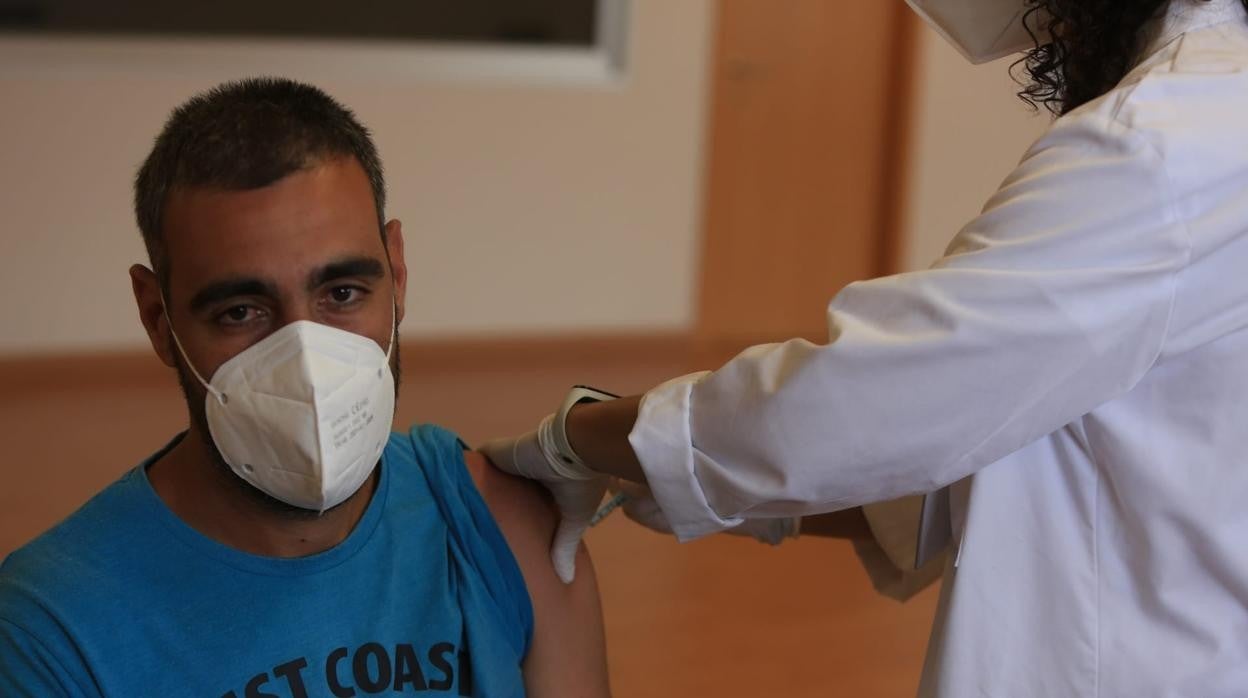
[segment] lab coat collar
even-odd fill
[[[1143,28],[1142,44],[1144,48],[1136,62],[1137,66],[1184,34],[1218,24],[1234,21],[1244,22],[1248,20],[1248,13],[1241,0],[1171,0],[1152,22]]]

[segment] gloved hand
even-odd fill
[[[575,559],[580,542],[604,496],[608,485],[608,478],[576,463],[569,463],[558,456],[552,440],[551,429],[555,414],[544,419],[536,430],[514,438],[493,440],[481,445],[480,450],[496,467],[505,472],[541,482],[551,493],[560,514],[560,521],[551,547],[551,558],[556,573],[564,583],[572,583],[575,573]]]
[[[669,534],[673,533],[669,523],[651,492],[646,486],[612,478],[610,485],[611,492],[623,492],[627,497],[622,507],[626,515],[634,521],[659,533]],[[773,546],[778,545],[788,538],[797,538],[800,533],[801,517],[746,519],[740,524],[723,532],[727,534],[751,538]]]

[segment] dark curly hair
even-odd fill
[[[1025,86],[1018,96],[1034,107],[1042,106],[1060,116],[1109,91],[1126,75],[1140,51],[1141,28],[1168,5],[1168,0],[1029,0],[1024,20],[1033,38],[1039,36],[1054,37],[1047,43],[1040,43],[1013,66],[1011,70],[1023,68],[1020,80]],[[1247,9],[1248,0],[1242,0]]]

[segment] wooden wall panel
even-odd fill
[[[880,696],[913,696],[937,596],[935,588],[903,606],[874,593],[847,542],[807,538],[775,548],[725,535],[683,545],[635,525],[618,513],[588,535],[602,595],[614,695],[626,698]],[[0,436],[8,448],[0,467],[0,558],[63,517],[160,446],[186,425],[185,408],[173,375],[148,352],[0,360]],[[640,391],[685,369],[680,336],[620,337],[404,342],[404,377],[395,426],[430,421],[453,428],[471,443],[532,428],[573,382],[588,382],[623,392]]]
[[[914,20],[902,2],[835,3],[824,0],[721,0],[716,38],[703,243],[703,263],[697,332],[701,346],[729,348],[760,340],[803,336],[818,340],[825,337],[824,309],[828,300],[847,283],[893,270],[904,164]]]

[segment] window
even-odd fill
[[[174,2],[159,0],[0,0],[0,70],[126,71],[148,73],[212,64],[215,68],[241,73],[294,73],[351,77],[363,74],[430,79],[612,84],[623,74],[630,0],[220,0],[209,2]]]
[[[147,35],[332,38],[438,41],[593,47],[600,8],[594,0],[362,0],[355,2],[332,0],[216,0],[212,2],[174,2],[155,0],[0,0],[0,29],[11,32],[48,34]]]

